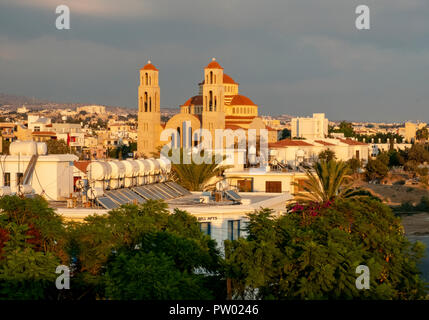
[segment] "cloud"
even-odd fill
[[[143,17],[151,14],[152,10],[151,9],[152,4],[150,1],[140,0],[127,0],[123,1],[111,0],[74,0],[70,1],[64,0],[29,0],[11,1],[5,0],[4,3],[10,5],[31,8],[49,9],[54,13],[56,7],[63,4],[69,6],[71,13],[75,13],[98,17],[103,17],[118,18],[118,19],[130,17]]]

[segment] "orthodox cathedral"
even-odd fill
[[[149,61],[140,71],[140,84],[138,90],[138,155],[143,156],[151,156],[161,146],[168,142],[160,141],[161,132],[166,129],[176,130],[179,134],[176,147],[190,146],[192,134],[200,129],[208,129],[214,138],[216,129],[229,129],[233,130],[242,129],[246,131],[250,129],[256,129],[258,133],[260,129],[268,129],[268,142],[277,142],[277,131],[265,125],[258,115],[258,106],[247,97],[239,94],[239,84],[226,74],[220,64],[214,58],[204,69],[204,79],[199,85],[199,94],[190,98],[180,107],[180,113],[175,115],[165,123],[161,123],[160,104],[159,70]]]

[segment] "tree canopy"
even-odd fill
[[[319,206],[316,211],[308,206],[296,207],[287,214],[275,217],[270,209],[264,209],[249,215],[249,223],[246,228],[248,236],[237,241],[225,241],[226,275],[232,279],[232,289],[234,298],[287,299],[420,299],[425,297],[425,289],[417,265],[424,252],[424,246],[419,242],[412,244],[405,238],[399,219],[394,216],[389,207],[367,197],[351,199],[338,199],[332,203]],[[370,271],[370,290],[358,290],[355,283],[357,278],[356,269],[360,265],[367,265]]]

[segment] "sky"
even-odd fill
[[[306,116],[323,111],[331,120],[370,121],[392,121],[419,120],[429,122],[429,0],[211,0],[0,0],[0,92],[59,101],[123,106],[136,108],[139,70],[149,59],[160,69],[161,107],[178,107],[190,97],[198,93],[198,83],[203,79],[203,69],[214,57],[224,67],[224,71],[240,84],[240,93],[249,97],[260,107],[259,114]],[[55,29],[56,7],[62,3],[70,7],[70,30]],[[363,4],[370,8],[370,30],[356,30],[356,7]]]

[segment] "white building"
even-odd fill
[[[106,108],[105,106],[97,105],[91,105],[87,106],[77,107],[76,112],[79,113],[82,111],[93,114],[93,113],[98,114],[103,114],[106,112]]]
[[[281,163],[293,166],[297,166],[301,163],[311,163],[318,160],[319,153],[328,149],[334,152],[337,160],[347,161],[353,158],[359,159],[365,163],[368,161],[368,157],[370,153],[370,148],[369,144],[350,139],[332,139],[327,138],[323,139],[317,139],[295,140],[287,139],[281,140],[275,143],[269,144],[270,150],[270,155],[271,159],[275,159]]]
[[[52,131],[52,123],[50,118],[43,117],[37,114],[29,114],[27,119],[28,121],[28,126],[27,124],[28,129],[32,131],[33,132],[39,132]]]
[[[73,161],[79,160],[77,156],[69,154],[46,155],[46,144],[42,143],[37,144],[31,141],[25,142],[21,142],[17,141],[12,143],[10,147],[10,155],[1,156],[0,160],[2,164],[0,167],[0,187],[3,193],[7,188],[13,193],[17,193],[20,185],[25,185],[32,188],[35,193],[43,196],[48,200],[60,201],[68,198],[73,191]],[[26,171],[34,155],[38,154],[33,170],[29,170],[28,181],[24,181]],[[21,145],[17,148],[15,148],[17,144]],[[45,145],[41,149],[40,145]]]
[[[307,117],[303,117],[293,118],[291,121],[291,137],[294,138],[299,137],[297,138],[314,139],[323,138],[327,137],[328,133],[328,124],[329,122],[324,113],[314,113],[312,118]]]

